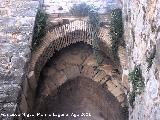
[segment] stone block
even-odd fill
[[[114,89],[112,89],[111,93],[116,97],[123,93],[123,89],[119,86],[115,87]]]
[[[106,77],[106,73],[104,71],[100,71],[95,75],[94,79],[96,82],[100,82]]]
[[[113,84],[115,84],[115,86],[121,86],[121,85],[117,79],[112,79]]]
[[[107,81],[111,80],[111,76],[107,75],[101,80],[100,84],[104,85]]]
[[[106,82],[106,85],[109,91],[111,91],[116,88],[116,87],[111,80],[110,80]]]
[[[112,65],[104,64],[104,65],[99,67],[100,70],[102,70],[108,75],[112,76],[113,66]]]

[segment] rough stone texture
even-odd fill
[[[67,82],[79,76],[87,78],[92,80],[102,85],[106,86],[106,91],[110,92],[118,101],[120,103],[127,104],[123,102],[126,102],[126,97],[125,92],[125,88],[120,84],[121,78],[118,78],[118,76],[113,78],[112,73],[104,71],[105,70],[98,68],[100,67],[94,67],[97,65],[90,64],[86,64],[86,60],[89,63],[93,62],[91,61],[96,61],[96,59],[93,52],[91,52],[92,50],[91,46],[88,45],[83,43],[76,43],[78,44],[71,45],[66,48],[63,49],[49,60],[44,67],[39,78],[39,85],[37,91],[37,95],[35,103],[35,107],[40,107],[45,98],[49,96],[53,96],[57,95],[57,90]],[[66,62],[66,56],[74,56],[70,62]],[[110,67],[110,71],[114,70],[111,61],[108,66]],[[79,61],[83,61],[83,62],[75,65],[75,59],[76,61],[79,57]],[[61,69],[57,69],[59,65],[63,65],[62,64],[65,66]],[[85,59],[81,56],[83,56],[86,54],[90,54]],[[103,62],[102,66],[107,66],[107,64]],[[103,55],[104,59],[107,57]],[[113,74],[117,74],[119,73],[115,73]],[[92,98],[95,99],[97,98]],[[34,106],[33,109],[34,111]]]
[[[19,97],[19,93],[21,89],[21,85],[26,75],[26,65],[29,60],[31,43],[31,40],[33,32],[33,28],[36,14],[39,3],[38,0],[33,0],[35,1],[29,0],[0,0],[0,53],[0,104],[0,113],[4,114],[9,113],[7,114],[12,114],[15,112],[17,105],[17,98]],[[12,117],[7,117],[0,115],[0,119],[3,120],[9,120],[14,118]]]
[[[31,77],[32,79],[29,79],[29,83],[34,90],[37,86],[37,80],[36,80],[33,78],[36,77],[38,79],[40,72],[45,64],[49,58],[53,56],[53,55],[56,51],[60,51],[63,48],[75,43],[79,42],[83,42],[87,44],[92,45],[93,43],[93,39],[91,35],[91,30],[84,17],[83,20],[79,18],[74,18],[74,21],[70,22],[70,24],[67,24],[59,27],[55,27],[52,31],[48,32],[44,38],[42,39],[42,43],[39,45],[35,51],[33,51],[30,63],[29,70],[30,73],[33,73]],[[74,55],[70,55],[65,58],[67,59],[63,61],[66,63],[70,63],[70,59],[74,57],[74,63],[72,60],[72,64],[75,64],[75,65],[80,63],[81,64],[85,57],[89,55],[85,54],[82,57],[82,59],[77,57],[75,59]],[[101,42],[104,42],[103,46],[108,47],[107,41],[110,41],[110,38],[108,34],[107,37],[105,39],[101,39],[100,43]],[[58,69],[63,69],[65,66],[61,64],[56,68]],[[111,55],[109,50],[109,48],[107,52],[108,56],[110,56]],[[107,32],[109,32],[108,29]],[[105,32],[104,34],[106,34]],[[69,57],[70,56],[72,57]],[[77,60],[78,59],[80,60]],[[61,60],[60,61],[61,63]]]
[[[130,109],[130,120],[159,120],[160,118],[160,114],[159,116],[160,111],[160,107],[159,103],[160,99],[159,83],[160,81],[159,77],[160,73],[160,66],[159,68],[160,62],[159,48],[160,38],[160,0],[124,0],[123,2],[124,22],[125,20],[124,26],[125,24],[125,40],[127,44],[127,50],[129,65],[129,71],[133,70],[134,66],[140,64],[141,66],[142,72],[145,82],[145,87],[144,92],[140,95],[137,96],[135,101],[134,104],[134,109]],[[148,62],[146,62],[146,59],[150,56],[153,51],[154,45],[156,46],[156,51],[155,58],[153,58],[153,63],[150,69],[147,71]]]

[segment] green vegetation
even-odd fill
[[[91,26],[93,39],[93,46],[92,46],[94,54],[95,54],[97,61],[98,66],[102,61],[102,58],[100,56],[100,52],[99,54],[100,50],[99,44],[100,38],[98,36],[100,28],[100,19],[98,14],[96,10],[92,8],[89,13],[89,22]]]
[[[110,32],[112,40],[112,49],[111,47],[113,54],[113,56],[115,60],[119,60],[118,55],[118,48],[121,42],[120,40],[122,39],[123,35],[123,24],[122,17],[122,13],[121,9],[114,9],[113,11],[112,9],[111,16],[111,25]]]
[[[80,3],[82,4],[75,5],[71,8],[70,13],[71,11],[72,15],[80,17],[89,17],[89,20],[88,21],[91,26],[92,32],[93,42],[93,46],[92,46],[94,54],[95,54],[97,61],[98,66],[102,61],[102,60],[99,53],[100,51],[99,43],[100,39],[99,41],[100,38],[98,36],[100,28],[100,20],[99,15],[96,8],[93,6],[88,5],[85,3]]]
[[[90,6],[85,3],[83,3],[76,5],[77,4],[73,5],[73,6],[70,10],[71,14],[75,16],[82,17],[88,16],[91,9],[91,6]]]
[[[152,52],[148,58],[146,60],[148,64],[147,70],[148,68],[148,71],[151,67],[153,63],[153,59],[155,58],[156,51],[156,47],[155,44]]]
[[[46,34],[46,27],[45,29],[46,25],[46,22],[48,18],[47,14],[42,10],[38,10],[35,22],[34,31],[32,42],[32,48],[34,49],[40,44],[42,39]]]
[[[141,70],[139,65],[137,66],[135,66],[134,70],[130,73],[129,74],[129,80],[132,84],[132,91],[129,95],[129,102],[132,107],[133,107],[133,104],[135,100],[136,95],[141,93],[144,89],[145,84],[144,83],[142,75],[142,70]]]

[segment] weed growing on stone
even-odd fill
[[[115,60],[119,60],[118,55],[118,48],[120,44],[120,41],[123,35],[123,27],[122,14],[122,10],[120,9],[115,9],[111,11],[111,22],[110,33],[112,40],[112,47],[111,47],[113,54]]]
[[[132,91],[129,95],[129,102],[132,107],[133,107],[133,104],[135,100],[136,95],[141,93],[144,89],[145,86],[144,81],[142,75],[142,69],[141,71],[139,64],[137,67],[136,65],[133,71],[129,73],[129,80],[132,84]]]
[[[99,53],[100,49],[99,48],[99,43],[100,39],[99,41],[100,38],[98,36],[100,28],[100,18],[96,8],[93,6],[88,5],[85,3],[80,3],[82,4],[74,5],[70,10],[71,14],[75,16],[82,17],[89,17],[88,23],[89,23],[92,30],[93,44],[92,48],[97,60],[97,65],[99,65],[102,61],[102,60]]]
[[[89,15],[89,11],[91,10],[91,6],[86,4],[87,3],[82,3],[80,4],[76,5],[78,4],[72,5],[74,6],[70,9],[70,13],[75,16],[81,17],[85,17]]]
[[[41,39],[46,35],[46,31],[45,26],[46,28],[46,23],[48,16],[43,10],[38,10],[35,22],[34,28],[34,32],[32,42],[32,49],[34,49],[41,43]]]
[[[100,51],[99,43],[100,39],[98,36],[100,28],[100,19],[98,13],[95,9],[92,9],[89,13],[89,22],[91,26],[93,39],[93,46],[92,46],[94,54],[95,54],[98,66],[102,61],[102,59],[101,59],[99,51]]]

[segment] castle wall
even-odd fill
[[[160,42],[160,0],[123,0],[123,4],[124,20],[125,21],[124,25],[125,35],[124,35],[127,47],[127,51],[129,64],[129,71],[133,70],[135,65],[140,65],[145,84],[144,92],[136,97],[134,104],[134,108],[132,110],[130,107],[130,120],[139,120],[137,119],[146,120],[159,120],[160,118],[160,93],[159,89],[160,75],[160,54],[159,50]],[[148,69],[148,65],[152,63],[153,60],[153,64]],[[150,56],[153,55],[153,57]]]
[[[22,83],[26,78],[27,68],[27,64],[30,58],[30,53],[31,43],[33,32],[33,30],[35,19],[36,14],[39,4],[38,0],[0,0],[0,119],[3,120],[9,120],[13,118],[5,115],[10,114],[14,114],[15,111],[19,102],[19,98],[20,98],[19,94],[22,88]],[[19,108],[18,111],[21,111],[21,108]]]
[[[128,58],[128,65],[126,65],[124,70],[125,78],[128,73],[128,70],[131,72],[136,65],[140,65],[145,84],[144,92],[136,97],[133,110],[130,106],[130,120],[135,120],[139,119],[146,120],[160,120],[160,93],[159,88],[160,72],[160,54],[159,50],[160,40],[160,0],[123,0],[124,24],[126,47]],[[27,99],[24,92],[27,92],[21,89],[26,87],[27,83],[22,88],[22,83],[26,82],[27,74],[27,68],[31,53],[31,43],[33,32],[34,23],[37,10],[39,4],[38,0],[0,0],[0,64],[0,112],[2,115],[0,115],[0,119],[6,120],[13,119],[4,115],[14,113],[18,109],[19,112],[27,110],[28,106]],[[70,9],[74,4],[78,4],[84,1],[88,4],[92,4],[99,8],[99,13],[105,13],[107,5],[111,4],[116,7],[120,7],[120,4],[114,4],[118,2],[117,0],[112,1],[110,0],[63,0],[39,0],[42,4],[44,1],[43,7],[47,13],[51,14],[58,13],[68,13]],[[156,47],[156,52],[154,58],[152,58],[153,63],[148,70],[148,64],[149,64],[147,60],[154,51]],[[18,108],[17,107],[20,97],[22,97],[23,101],[23,105]],[[126,70],[126,66],[129,68]],[[20,92],[23,94],[20,96]],[[122,59],[125,57],[121,57]]]

